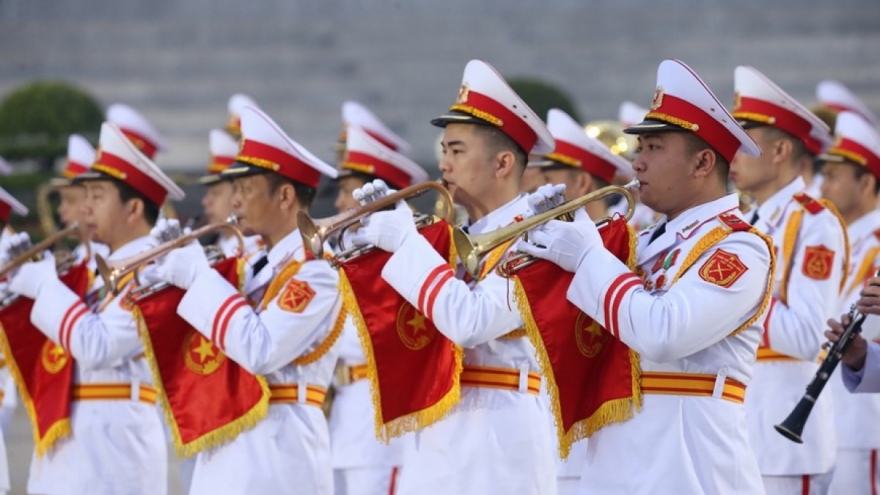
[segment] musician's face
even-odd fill
[[[844,218],[851,218],[859,216],[859,211],[862,207],[862,201],[870,205],[876,201],[874,193],[875,179],[856,164],[826,162],[822,168],[823,180],[821,186],[822,197],[831,201]]]
[[[484,137],[475,132],[476,124],[448,124],[445,128],[443,141],[441,142],[443,153],[439,166],[445,182],[454,202],[469,208],[482,204],[483,200],[494,193],[494,187],[497,183],[496,178],[495,156],[488,150]]]
[[[84,213],[84,225],[93,232],[95,240],[108,245],[114,250],[123,244],[143,234],[133,231],[136,226],[143,225],[143,201],[139,199],[133,199],[123,202],[120,195],[120,191],[114,183],[108,180],[85,181],[86,195]]]
[[[258,174],[234,179],[233,184],[234,191],[232,198],[233,213],[237,216],[240,227],[248,234],[267,236],[274,232],[273,220],[276,219],[278,208],[275,196],[270,190],[270,185],[265,174]]]
[[[66,227],[77,221],[82,228],[85,224],[85,216],[86,188],[81,185],[72,185],[59,188],[58,192],[60,201],[57,210],[61,223]]]
[[[344,212],[359,207],[360,205],[358,201],[352,198],[352,192],[356,189],[362,187],[365,183],[362,178],[354,176],[349,176],[338,179],[338,193],[334,204],[339,213]]]
[[[213,223],[225,221],[233,212],[233,183],[227,179],[209,184],[202,199],[202,205],[204,209],[205,220],[209,223]]]

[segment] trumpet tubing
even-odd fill
[[[441,183],[430,181],[415,184],[354,209],[333,216],[320,219],[312,219],[306,211],[300,211],[298,215],[298,227],[302,236],[303,245],[314,257],[319,258],[323,256],[323,245],[330,236],[355,224],[368,215],[395,205],[398,201],[410,199],[421,195],[430,190],[435,190],[441,194],[447,207],[444,217],[447,221],[452,221],[454,214],[453,201],[447,189]]]
[[[633,214],[635,206],[635,201],[628,189],[639,185],[636,179],[623,186],[608,186],[567,202],[521,221],[499,229],[483,234],[470,236],[462,229],[456,228],[453,233],[453,240],[460,258],[467,272],[474,277],[479,273],[482,257],[494,248],[543,224],[559,217],[571,214],[593,201],[600,200],[614,194],[622,194],[628,202],[628,208],[625,216],[628,220]],[[595,223],[602,224],[610,219],[606,218]],[[518,265],[522,265],[523,259],[518,257]]]
[[[13,270],[25,263],[42,256],[42,253],[64,238],[72,236],[79,236],[81,240],[88,246],[88,241],[77,223],[74,223],[66,228],[56,232],[30,248],[24,252],[16,256],[9,262],[0,268],[0,278],[7,276]]]
[[[236,237],[239,244],[239,252],[243,253],[245,246],[243,234],[235,225],[235,221],[231,220],[207,225],[175,239],[161,244],[151,249],[124,259],[109,262],[99,255],[96,258],[97,269],[107,288],[116,296],[122,289],[120,282],[130,273],[135,273],[145,265],[168,253],[172,250],[185,245],[205,235],[221,230],[230,230]]]

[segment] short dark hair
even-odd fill
[[[715,167],[717,171],[719,179],[726,188],[727,186],[730,164],[721,154],[695,133],[691,132],[685,132],[686,151],[690,156],[706,149],[711,150],[715,156]]]
[[[812,159],[812,154],[807,151],[805,143],[800,139],[785,131],[773,126],[762,126],[768,139],[774,140],[783,139],[790,141],[792,145],[791,159],[795,162],[808,157]]]
[[[264,175],[268,184],[270,194],[274,194],[282,185],[289,184],[294,188],[298,201],[303,208],[309,208],[315,199],[317,188],[305,185],[294,180],[273,172],[266,172]]]
[[[847,160],[843,163],[845,163],[854,169],[854,175],[855,179],[859,180],[867,174],[874,175],[867,168],[858,164],[851,162]],[[875,196],[880,194],[880,181],[875,177],[875,183],[874,192]]]
[[[120,202],[125,203],[133,199],[138,199],[142,201],[144,206],[143,211],[144,220],[151,226],[155,225],[158,219],[160,210],[160,205],[155,204],[152,200],[146,198],[146,196],[135,189],[127,183],[115,178],[110,178],[109,180],[117,190],[119,194]]]
[[[528,156],[522,147],[500,129],[493,125],[474,124],[474,133],[482,137],[486,146],[487,150],[490,155],[495,155],[500,152],[505,151],[510,151],[514,153],[515,157],[515,163],[521,175],[527,165]]]

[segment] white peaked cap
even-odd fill
[[[345,101],[342,106],[342,119],[346,128],[346,133],[349,126],[354,126],[359,127],[387,147],[395,151],[402,152],[410,151],[410,144],[389,128],[370,110],[362,104],[354,101]]]
[[[396,188],[401,189],[418,182],[428,181],[428,174],[422,167],[403,155],[387,147],[363,129],[359,127],[349,127],[347,131],[346,154],[340,168],[344,171],[358,172],[374,176],[383,180]]]
[[[128,105],[117,103],[110,105],[106,113],[106,120],[116,125],[137,147],[142,153],[152,160],[158,152],[167,152],[167,144],[165,139],[152,123],[136,110]]]

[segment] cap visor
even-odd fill
[[[65,187],[75,185],[74,179],[60,177],[56,177],[49,180],[49,186],[53,188]]]
[[[92,170],[88,170],[78,175],[71,180],[72,184],[78,184],[86,181],[99,180],[107,180],[112,179],[112,177],[104,173]]]
[[[215,174],[211,174],[200,177],[196,180],[199,184],[208,185],[214,184],[224,180],[219,173]]]
[[[816,157],[817,160],[835,163],[843,163],[849,161],[845,157],[838,155],[826,153],[822,153]],[[859,165],[853,162],[855,165]]]
[[[623,132],[627,134],[641,134],[654,132],[687,131],[684,128],[658,120],[645,120],[645,121],[623,129]]]
[[[455,111],[453,111],[435,118],[430,121],[431,124],[437,127],[445,127],[451,123],[459,123],[483,125],[492,125],[492,124],[482,119],[463,113]]]
[[[239,162],[235,162],[218,175],[220,179],[232,179],[254,175],[265,173],[270,171],[268,169]]]

